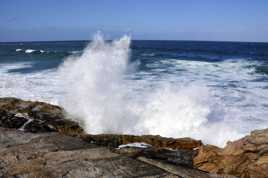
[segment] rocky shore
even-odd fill
[[[93,135],[85,133],[80,125],[67,116],[63,109],[57,106],[41,102],[24,101],[16,98],[0,98],[0,177],[29,178],[44,177],[57,178],[114,177],[169,177],[192,178],[231,178],[235,177],[248,178],[268,178],[268,129],[254,131],[249,135],[239,140],[233,142],[229,142],[225,148],[221,148],[211,145],[205,145],[199,140],[188,138],[166,138],[159,136],[146,135],[142,136],[105,134],[99,135]]]

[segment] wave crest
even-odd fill
[[[227,125],[222,118],[219,122],[210,122],[210,117],[216,112],[221,113],[224,119],[224,111],[215,111],[217,102],[213,100],[209,89],[201,84],[194,84],[187,86],[174,85],[166,81],[160,85],[147,88],[152,84],[146,83],[141,86],[141,90],[135,90],[137,84],[135,80],[128,81],[125,76],[127,72],[132,65],[129,64],[130,42],[130,36],[125,36],[108,44],[99,33],[94,39],[84,50],[81,56],[70,56],[59,69],[61,77],[62,85],[66,93],[64,99],[60,102],[68,112],[80,120],[83,124],[86,131],[90,133],[113,133],[136,134],[158,134],[169,137],[184,137],[188,136],[203,140],[208,143],[216,144],[222,146],[228,140],[235,139],[242,136]],[[229,134],[224,134],[227,130]]]

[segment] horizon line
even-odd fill
[[[220,40],[180,40],[164,39],[166,40],[160,39],[133,39],[130,41],[173,41],[190,42],[221,42],[238,43],[268,43],[268,41],[244,41]],[[82,39],[80,40],[34,40],[16,41],[0,41],[0,43],[23,43],[40,42],[76,42],[81,41],[88,42],[92,41],[92,39],[86,40],[87,39],[82,40]],[[104,41],[112,41],[117,39],[119,38],[115,38],[113,39],[108,39]]]

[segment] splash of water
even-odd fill
[[[228,127],[223,121],[219,123],[210,123],[209,118],[214,111],[214,104],[211,100],[209,88],[195,85],[187,86],[174,86],[169,83],[164,83],[154,89],[145,90],[137,92],[131,87],[136,85],[135,81],[127,81],[124,76],[129,70],[130,41],[130,36],[125,36],[120,39],[109,43],[104,41],[103,37],[98,33],[94,39],[84,50],[81,56],[70,56],[59,69],[61,76],[62,85],[65,91],[65,95],[64,99],[61,103],[67,112],[79,119],[83,124],[86,131],[90,133],[114,133],[137,134],[157,134],[170,137],[183,137],[188,136],[204,140],[205,142],[218,145],[222,145],[228,140],[242,136]]]

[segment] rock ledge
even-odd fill
[[[268,178],[268,129],[254,131],[249,135],[239,140],[233,142],[229,142],[225,148],[220,148],[210,145],[203,145],[201,141],[188,138],[165,138],[160,136],[146,135],[141,136],[108,134],[94,135],[84,133],[83,129],[74,121],[66,116],[65,112],[61,107],[41,102],[25,101],[15,98],[0,98],[0,177],[7,178],[12,177],[21,178],[50,177],[48,178],[111,177],[169,177],[192,178],[232,178],[236,177],[247,178]],[[137,146],[141,143],[145,143],[141,146]]]

